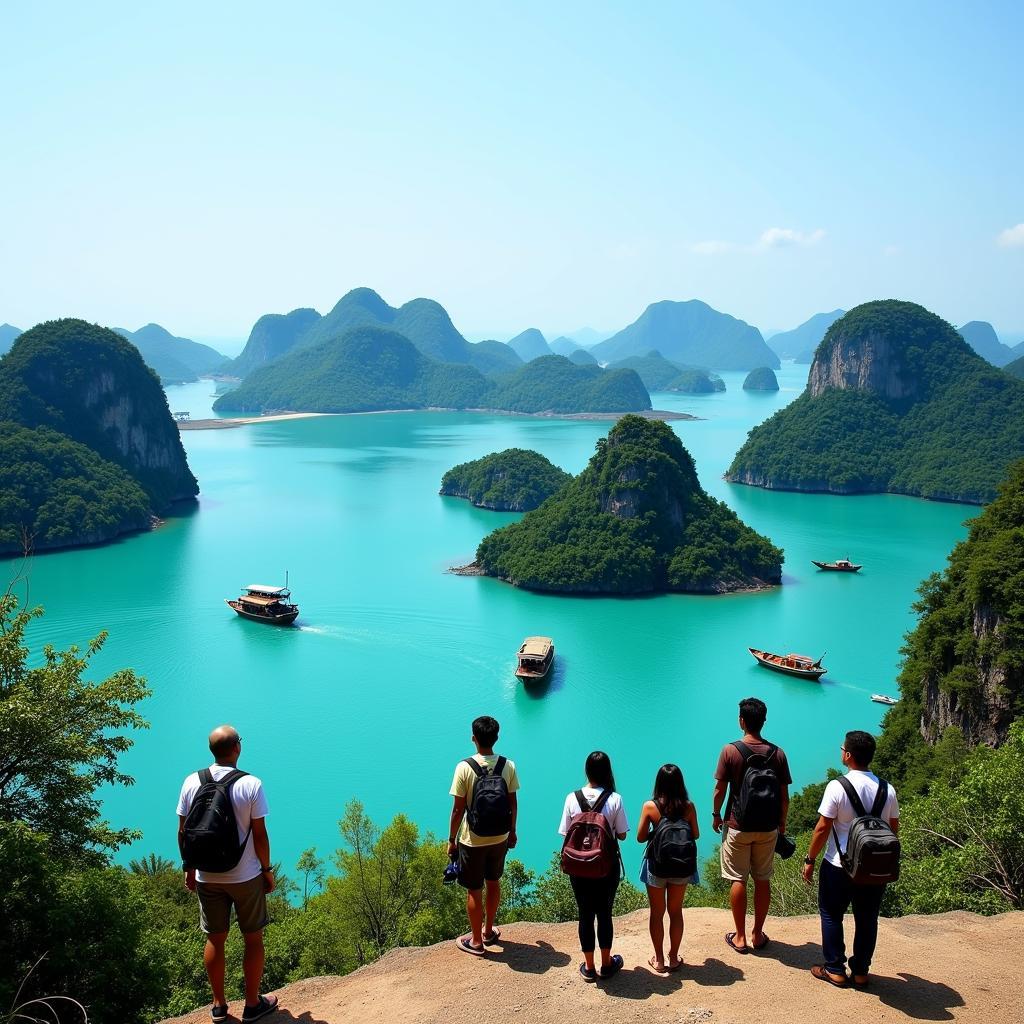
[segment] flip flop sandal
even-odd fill
[[[667,966],[658,966],[657,959],[652,955],[648,961],[649,966],[658,974],[663,974],[668,972]]]
[[[813,977],[826,982],[834,987],[841,988],[847,987],[848,983],[844,974],[841,981],[835,978],[839,976],[834,976],[822,965],[816,964],[811,967],[810,971]]]
[[[221,1024],[229,1018],[229,1009],[227,1004],[221,1005],[214,1004],[211,1009],[211,1019],[214,1024]]]
[[[490,935],[483,935],[483,941],[484,945],[492,945],[498,943],[501,937],[501,931],[495,928]]]
[[[748,954],[750,950],[748,945],[741,947],[736,946],[733,941],[737,932],[730,932],[725,935],[725,942],[737,953],[743,955]]]
[[[259,1019],[277,1010],[278,1006],[278,1000],[276,996],[260,996],[259,1002],[253,1007],[246,1006],[243,1011],[242,1018],[243,1024]]]
[[[666,964],[666,973],[674,973],[680,970],[684,965],[683,959],[678,959],[675,965]]]
[[[580,964],[579,971],[584,980],[588,982],[595,982],[598,976],[597,971],[589,969],[584,962]]]
[[[471,936],[464,936],[455,940],[457,947],[463,951],[475,956],[484,956],[486,952],[485,947],[478,948],[473,945],[471,940]]]
[[[599,972],[599,977],[604,980],[610,978],[623,968],[624,962],[621,956],[616,954],[612,956],[610,963],[607,967],[602,967]]]
[[[760,944],[754,943],[751,948],[756,951],[760,951],[766,948],[769,944],[771,940],[769,936],[765,934]]]

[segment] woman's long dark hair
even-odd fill
[[[616,790],[615,781],[609,756],[602,751],[594,751],[587,758],[585,764],[585,773],[588,780],[592,785],[610,792]]]
[[[652,798],[663,817],[673,820],[683,818],[688,808],[689,799],[682,771],[676,764],[668,763],[660,768],[656,776]]]

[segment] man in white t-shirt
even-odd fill
[[[261,780],[242,772],[230,786],[229,797],[234,813],[239,846],[244,843],[239,861],[232,869],[220,872],[201,871],[184,863],[186,888],[197,892],[200,906],[200,926],[207,938],[204,954],[204,962],[213,994],[212,1021],[217,1024],[228,1019],[228,1007],[224,992],[225,960],[224,949],[233,908],[245,945],[243,968],[245,983],[245,1006],[242,1016],[243,1022],[253,1021],[270,1013],[277,1007],[277,997],[260,995],[264,963],[263,930],[268,922],[266,895],[275,888],[275,880],[271,867],[269,838],[265,823],[268,807]],[[208,769],[190,774],[183,782],[177,806],[179,847],[185,834],[185,823],[196,796],[206,781],[218,782],[236,770],[241,751],[241,737],[231,725],[221,725],[211,732],[208,745],[216,761]]]
[[[820,815],[804,862],[803,877],[810,884],[813,878],[816,856],[825,848],[825,855],[820,870],[818,899],[822,930],[823,964],[812,967],[813,976],[839,987],[848,985],[843,924],[845,912],[852,906],[855,923],[853,953],[848,960],[854,986],[863,987],[869,983],[869,968],[876,944],[879,913],[886,885],[856,884],[842,867],[840,850],[845,851],[850,829],[857,813],[843,785],[837,780],[831,780],[826,787],[818,810]],[[847,733],[841,749],[842,763],[848,770],[846,778],[854,788],[864,808],[870,811],[878,795],[881,780],[868,770],[876,749],[876,741],[871,734],[858,730]],[[878,815],[898,834],[899,810],[895,789],[887,783],[888,795]]]

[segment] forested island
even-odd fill
[[[758,391],[779,391],[778,381],[774,371],[769,367],[761,367],[751,371],[745,379],[742,386],[743,390]]]
[[[134,346],[112,331],[74,318],[43,323],[20,335],[0,366],[0,555],[99,542],[149,526],[154,516],[168,511],[175,502],[193,499],[198,491],[158,379]]]
[[[529,589],[569,593],[604,593],[635,594],[662,591],[721,593],[762,587],[780,582],[783,553],[768,540],[745,525],[727,506],[706,494],[700,486],[692,459],[675,433],[664,423],[626,415],[599,441],[587,468],[537,509],[483,539],[476,553],[477,570]]]
[[[730,481],[786,490],[848,494],[886,491],[942,500],[982,503],[991,500],[1010,463],[1024,454],[1024,385],[980,358],[948,323],[915,303],[886,300],[862,304],[834,322],[815,354],[806,393],[749,433],[726,475]]]
[[[298,349],[252,372],[236,389],[220,397],[214,404],[215,411],[256,412],[285,409],[294,411],[334,413],[427,408],[497,410],[530,413],[596,413],[650,410],[650,396],[635,372],[627,370],[604,370],[597,366],[579,366],[563,356],[547,355],[511,370],[487,376],[468,363],[441,363],[423,354],[406,336],[389,328],[366,326],[347,329],[341,336]]]
[[[694,394],[711,393],[725,390],[725,384],[720,376],[703,368],[688,366],[665,358],[655,349],[643,356],[630,356],[608,364],[608,369],[630,369],[635,370],[649,391],[681,392]]]
[[[137,347],[146,364],[157,374],[162,384],[177,384],[195,382],[200,376],[214,373],[225,367],[228,361],[225,356],[208,346],[183,337],[177,337],[158,324],[151,323],[133,332],[122,328],[112,329]]]
[[[488,455],[480,459],[458,465],[447,471],[442,478],[440,494],[469,499],[475,506],[492,510],[524,512],[534,509],[573,478],[536,451],[515,448]]]

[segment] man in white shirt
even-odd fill
[[[824,847],[825,853],[819,877],[819,908],[822,930],[823,964],[812,967],[812,975],[840,988],[848,985],[843,925],[845,911],[852,906],[855,923],[853,953],[849,958],[853,984],[862,988],[869,983],[869,968],[876,944],[878,917],[886,885],[856,884],[842,867],[840,850],[845,851],[850,829],[857,813],[843,785],[836,779],[827,784],[819,809],[819,818],[804,863],[803,878],[811,884],[817,855]],[[876,741],[871,734],[861,731],[847,732],[841,751],[842,762],[848,771],[846,778],[854,788],[863,806],[870,810],[878,794],[880,779],[868,769],[876,750]],[[899,809],[895,789],[887,784],[888,796],[879,815],[896,834],[899,828]]]
[[[268,922],[266,895],[275,888],[275,880],[271,868],[269,839],[265,819],[269,809],[261,781],[254,776],[243,773],[230,785],[229,796],[234,815],[241,855],[236,865],[228,870],[216,872],[200,870],[185,864],[185,886],[198,894],[200,909],[200,926],[207,938],[204,954],[204,962],[213,994],[212,1021],[217,1024],[228,1019],[228,1007],[224,992],[225,960],[224,950],[233,907],[245,945],[243,964],[245,983],[245,1006],[242,1016],[243,1022],[253,1021],[272,1012],[277,1007],[277,997],[260,995],[264,963],[263,929]],[[190,774],[183,783],[177,805],[179,847],[185,835],[185,823],[196,796],[205,782],[218,782],[236,770],[241,751],[241,737],[231,725],[221,725],[211,732],[208,745],[216,761],[207,770]]]

